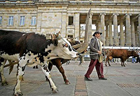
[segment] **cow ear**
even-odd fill
[[[56,35],[56,38],[58,38],[61,33],[60,34],[60,30]]]

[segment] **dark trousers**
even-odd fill
[[[91,59],[89,66],[89,67],[86,74],[85,73],[85,77],[90,78],[90,74],[91,74],[94,68],[94,65],[96,67],[96,71],[98,76],[98,78],[100,78],[104,77],[103,72],[103,63],[99,63],[98,59],[95,60]]]

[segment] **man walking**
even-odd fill
[[[103,34],[99,32],[95,32],[93,35],[93,37],[90,42],[90,57],[91,61],[90,62],[89,67],[85,75],[85,80],[90,81],[92,81],[91,77],[90,79],[90,74],[91,74],[94,68],[95,65],[96,69],[99,80],[106,80],[108,79],[104,78],[103,71],[103,65],[101,56],[102,54],[102,42],[98,39],[100,39],[100,35]]]

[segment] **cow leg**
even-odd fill
[[[105,61],[105,66],[107,66],[108,58],[108,56]]]
[[[108,61],[108,65],[111,66],[109,60]]]
[[[109,61],[109,57],[107,56],[105,64],[106,67],[108,62],[109,67],[110,66],[111,66]]]
[[[7,61],[2,58],[0,58],[0,72],[1,84],[2,86],[7,85],[8,85],[8,83],[5,78],[4,75],[4,66],[6,62]]]
[[[22,80],[24,73],[25,66],[20,66],[20,64],[18,64],[17,77],[17,81],[14,91],[14,96],[22,96],[23,95],[20,89],[20,83]]]
[[[125,63],[124,63],[126,59],[127,58],[122,58],[121,61],[121,66],[124,67],[125,67]]]
[[[17,81],[16,85],[14,89],[14,96],[22,96],[23,95],[20,89],[20,83],[23,79],[23,77],[25,69],[27,62],[28,61],[30,61],[26,59],[25,60],[26,56],[22,56],[24,57],[21,57],[19,63],[17,67]]]
[[[49,62],[48,68],[50,72],[53,66],[53,64]],[[49,81],[46,75],[45,77],[47,82],[48,81]]]
[[[125,67],[124,60],[122,63],[122,67]]]
[[[124,61],[121,57],[121,66],[124,67],[125,67]]]
[[[33,65],[33,69],[38,69],[38,65],[34,66]]]
[[[123,67],[125,67],[125,61],[123,61]]]
[[[121,63],[122,68],[123,66],[122,61]]]
[[[14,92],[14,96],[22,96],[23,95],[20,89],[20,83],[23,79],[24,72],[25,68],[25,66],[20,66],[20,64],[18,64],[17,77],[17,81]]]
[[[56,93],[57,92],[57,88],[51,78],[49,68],[48,70],[48,66],[44,65],[42,66],[41,67],[41,68],[43,72],[48,79],[50,86],[52,89],[53,93]]]
[[[66,85],[70,84],[70,83],[65,74],[65,72],[62,66],[61,59],[56,59],[58,60],[54,62],[57,63],[56,66],[61,74],[62,74],[64,81]]]

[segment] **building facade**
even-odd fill
[[[67,38],[72,37],[70,38],[75,38],[82,41],[84,36],[85,35],[81,35],[85,32],[85,28],[83,28],[85,25],[87,13],[88,13],[89,9],[91,9],[92,17],[91,21],[93,26],[93,31],[92,33],[94,33],[94,31],[101,31],[102,35],[101,39],[105,46],[135,46],[140,47],[140,0],[0,0],[0,29],[13,30],[15,30],[25,32],[38,32],[44,34],[50,34],[55,33],[60,31],[62,36]],[[90,36],[90,38],[92,38],[92,34]]]

